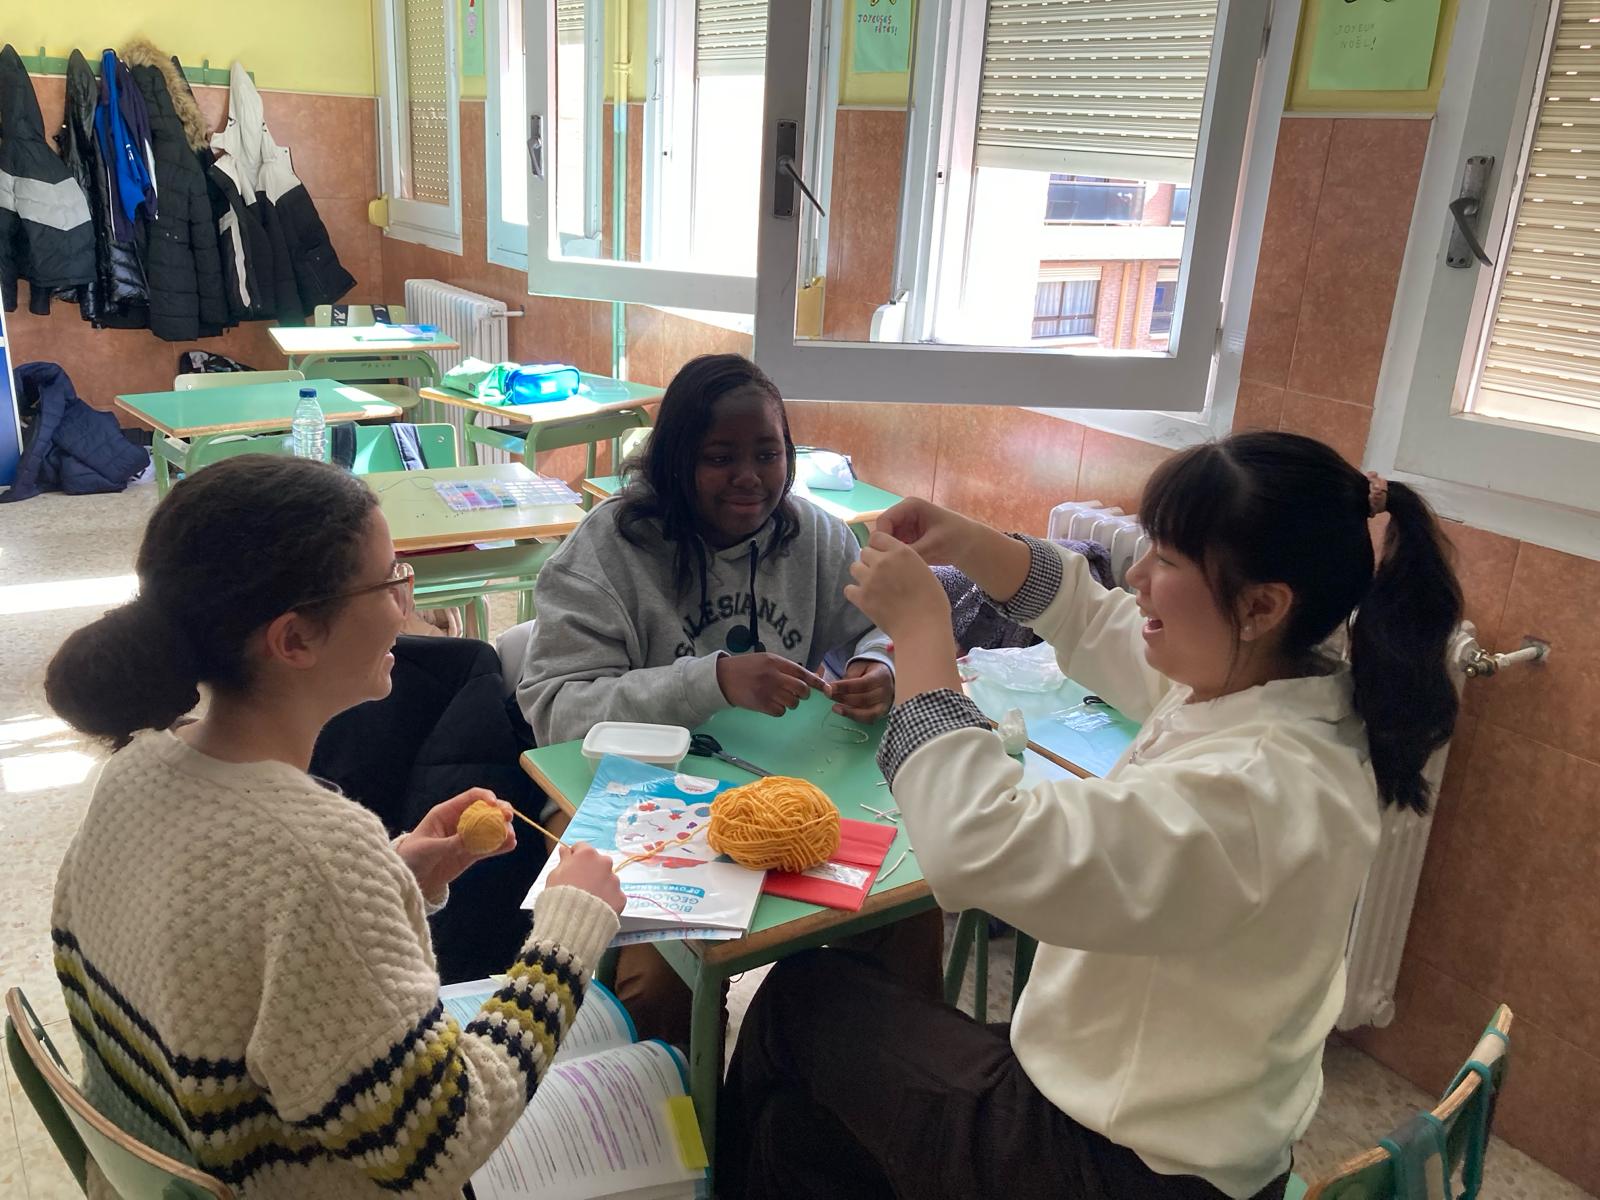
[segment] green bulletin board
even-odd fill
[[[1309,84],[1317,90],[1412,91],[1427,89],[1438,25],[1441,0],[1325,0],[1318,13]]]
[[[855,73],[873,73],[906,72],[909,68],[911,35],[911,0],[853,0],[852,22],[854,35],[851,68]]]
[[[1286,111],[1300,113],[1431,114],[1436,109],[1457,8],[1455,0],[1303,0]]]

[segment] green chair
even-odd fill
[[[94,1107],[70,1078],[65,1064],[21,990],[13,987],[6,993],[5,1037],[9,1060],[21,1087],[81,1189],[86,1188],[87,1162],[91,1158],[122,1200],[232,1200],[233,1189],[215,1178],[146,1146],[114,1124]]]
[[[968,909],[959,915],[946,969],[944,985],[946,1002],[952,1005],[958,1004],[969,958],[975,957],[974,1019],[985,1023],[987,1016],[989,934],[989,916],[980,910]],[[1019,930],[1016,934],[1011,1002],[1013,1011],[1028,978],[1037,948],[1037,941]]]
[[[391,425],[356,426],[356,450],[352,473],[357,475],[405,469]],[[189,470],[196,470],[226,458],[252,453],[291,454],[289,433],[271,433],[218,440],[198,448],[189,454]],[[459,463],[454,428],[447,423],[416,425],[419,443],[425,467],[453,467]]]
[[[301,371],[292,369],[265,371],[184,373],[176,376],[173,390],[181,392],[280,382],[302,382],[306,377]]]
[[[367,384],[362,389],[406,411],[421,403],[419,393],[407,383],[373,382],[412,379],[424,380],[428,386],[436,386],[441,376],[436,362],[428,354],[413,352],[392,356],[356,357],[307,355],[300,365],[309,378],[333,379],[341,382]],[[376,317],[372,305],[346,305],[347,325],[359,326],[376,324]],[[313,311],[313,326],[331,327],[334,305],[317,305]],[[404,305],[387,305],[388,324],[406,324],[407,313]]]
[[[1441,1200],[1477,1200],[1482,1185],[1483,1166],[1498,1097],[1506,1075],[1513,1013],[1501,1004],[1472,1053],[1435,1108],[1419,1113],[1379,1142],[1378,1146],[1344,1163],[1329,1176],[1307,1184],[1293,1177],[1285,1200]]]

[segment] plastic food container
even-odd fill
[[[686,728],[674,725],[620,722],[601,722],[592,727],[583,742],[582,753],[593,763],[608,755],[616,755],[648,764],[676,769],[687,754],[690,746],[690,733]]]

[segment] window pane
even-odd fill
[[[952,0],[947,17],[940,6],[918,5],[907,20],[918,49],[910,71],[894,76],[856,74],[854,33],[841,48],[824,266],[819,283],[798,289],[796,337],[843,341],[886,341],[1008,347],[1071,339],[1073,351],[1170,354],[1198,129],[1206,96],[1218,7],[1212,0]],[[973,46],[981,41],[983,54],[951,54],[924,79],[924,48]],[[949,19],[941,38],[913,28],[922,20]]]
[[[1143,214],[1146,186],[1138,182],[1079,178],[1067,175],[1051,175],[1045,220],[1050,223],[1088,223],[1139,222]]]
[[[525,102],[525,57],[523,37],[522,4],[509,0],[502,7],[503,19],[499,50],[499,67],[498,92],[500,217],[507,223],[525,226],[527,219],[527,176]]]
[[[449,122],[448,118],[449,72],[455,65],[447,61],[446,21],[452,12],[442,0],[404,0],[400,36],[396,38],[397,78],[396,114],[399,125],[399,198],[446,205],[450,204]]]
[[[759,74],[705,74],[699,78],[696,103],[692,259],[701,270],[730,273],[753,273],[758,226],[760,185],[759,162],[765,80]]]
[[[1593,113],[1600,90],[1600,53],[1594,33],[1599,15],[1592,4],[1568,3],[1560,10],[1545,83],[1538,95],[1520,195],[1485,328],[1478,374],[1466,408],[1481,415],[1591,433],[1600,432],[1600,143],[1595,142]]]
[[[588,142],[588,49],[583,4],[558,9],[556,62],[557,112],[558,123],[555,168],[558,180],[556,191],[556,227],[563,241],[597,237],[600,230],[589,228],[587,159],[590,149]]]
[[[557,6],[554,207],[550,255],[619,261],[710,273],[753,275],[759,200],[766,13],[765,0],[669,0],[604,6],[561,0]],[[601,30],[586,28],[585,13],[604,12]],[[622,57],[626,71],[612,66]]]

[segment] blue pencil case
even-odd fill
[[[576,367],[562,364],[531,364],[518,367],[507,375],[505,386],[506,402],[513,405],[531,404],[563,400],[578,394],[580,387],[580,374]]]

